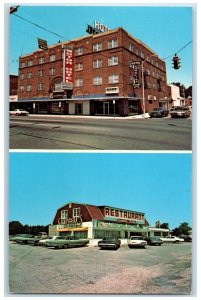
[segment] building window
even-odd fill
[[[154,78],[155,76],[155,72],[153,70],[152,75]]]
[[[32,85],[27,85],[27,92],[33,91],[32,90]]]
[[[74,208],[73,211],[73,217],[80,217],[81,215],[81,213],[80,208]]]
[[[118,75],[112,74],[114,75],[110,75],[109,78],[109,84],[118,83],[119,81],[119,75]]]
[[[139,51],[140,50],[136,49],[136,55],[139,55]]]
[[[93,50],[94,52],[102,50],[102,43],[96,43],[98,44],[93,44]]]
[[[79,87],[83,86],[83,79],[76,79],[75,82],[75,87]]]
[[[111,66],[118,65],[118,56],[115,56],[108,58],[108,66]]]
[[[55,75],[55,68],[50,68],[49,71],[49,75]]]
[[[39,70],[38,73],[39,78],[40,77],[44,76],[44,70]]]
[[[147,70],[147,75],[150,75],[150,69]]]
[[[144,60],[144,53],[141,51],[140,55],[142,59],[143,58]]]
[[[57,55],[53,54],[51,55],[50,56],[50,62],[52,62],[56,60],[56,56]]]
[[[80,207],[76,208],[73,208],[73,217],[80,217],[81,213],[80,215]]]
[[[32,77],[32,72],[29,72],[27,76],[30,80]]]
[[[38,83],[37,88],[39,91],[43,90],[43,83]]]
[[[26,66],[25,62],[21,62],[20,64],[20,68],[24,68]]]
[[[96,68],[101,68],[102,66],[102,60],[94,60],[93,62],[93,66],[94,70]]]
[[[33,61],[31,60],[30,59],[27,63],[28,66],[32,66],[33,65]]]
[[[20,75],[20,80],[24,80],[25,78],[25,74],[23,73],[21,74]]]
[[[83,47],[79,47],[75,49],[75,54],[76,56],[81,55],[85,52],[84,51]]]
[[[44,57],[40,57],[39,60],[39,64],[43,64],[45,61]]]
[[[20,87],[20,92],[24,92],[24,86],[22,84]]]
[[[108,49],[109,49],[113,48],[118,47],[118,40],[117,39],[113,39],[113,40],[108,41]]]
[[[130,43],[129,46],[129,50],[132,52],[134,52],[134,45]]]
[[[156,85],[157,84],[153,83],[153,89],[156,89]]]
[[[79,63],[75,64],[75,71],[79,71],[83,70],[83,63]]]
[[[68,210],[62,210],[61,213],[61,217],[62,221],[63,219],[67,219],[68,217]]]
[[[93,85],[101,85],[102,83],[102,78],[103,77],[97,76],[93,78]]]

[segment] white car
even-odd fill
[[[29,112],[23,109],[16,109],[14,110],[9,112],[10,116],[21,116],[25,115],[25,116],[29,115]]]
[[[47,244],[46,243],[51,240],[61,239],[64,237],[58,236],[53,236],[51,237],[49,236],[46,238],[41,239],[38,243],[38,245],[43,246],[47,246]]]
[[[128,247],[131,248],[138,247],[145,248],[147,245],[147,241],[145,240],[140,236],[131,236],[128,240]]]
[[[170,242],[175,243],[184,242],[184,240],[185,239],[174,236],[168,236],[163,238],[161,237],[160,239],[165,242]]]

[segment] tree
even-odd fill
[[[167,229],[169,229],[169,224],[167,223],[162,223],[160,226],[160,228]]]
[[[183,235],[189,235],[189,231],[192,229],[187,222],[182,222],[184,223],[181,223],[179,227],[176,227],[176,228],[172,230],[172,234],[176,236]]]
[[[18,221],[13,221],[9,222],[9,235],[13,235],[18,234],[23,232],[24,226]]]

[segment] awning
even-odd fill
[[[65,232],[80,231],[87,231],[88,229],[88,227],[76,227],[74,228],[62,228],[55,230],[58,232]]]

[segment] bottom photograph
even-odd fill
[[[192,153],[103,153],[35,152],[11,152],[9,154],[9,182],[8,217],[9,224],[8,251],[8,275],[7,294],[57,294],[80,295],[84,294],[105,295],[187,295],[192,294],[192,280],[193,250],[192,235],[193,211],[192,188]]]

